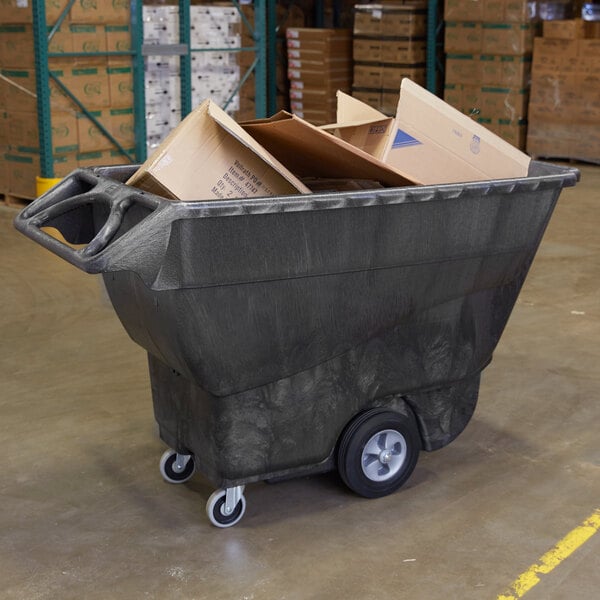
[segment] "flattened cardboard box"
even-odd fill
[[[409,79],[403,79],[401,86],[400,95],[395,118],[386,120],[385,116],[365,105],[361,108],[355,98],[349,111],[340,113],[338,108],[338,123],[329,127],[342,136],[352,136],[353,143],[362,144],[363,150],[371,145],[386,164],[402,172],[413,181],[425,184],[453,183],[519,177],[526,177],[531,158]],[[376,142],[367,134],[374,125],[382,126],[381,138]],[[340,95],[337,99],[349,106],[348,99]]]
[[[337,122],[320,128],[326,131],[330,131],[338,137],[359,148],[378,159],[382,159],[386,148],[388,139],[394,124],[394,119],[387,116],[357,99],[341,91],[337,91]]]
[[[425,184],[432,184],[523,177],[527,175],[530,161],[529,157],[423,88],[408,79],[403,79],[393,133],[388,139],[384,159],[386,163],[401,169]]]
[[[190,200],[202,200],[257,197],[303,193],[311,193],[308,188],[248,134],[230,117],[211,100],[206,100],[188,115],[167,137],[127,183],[171,199]]]
[[[359,179],[376,181],[385,186],[393,187],[411,185],[418,182],[398,168],[386,164],[359,148],[322,130],[297,116],[281,111],[272,117],[241,123],[242,127],[298,177],[303,178]]]

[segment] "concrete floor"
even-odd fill
[[[398,493],[378,500],[365,500],[350,494],[333,474],[275,484],[252,484],[246,491],[248,506],[244,519],[233,529],[219,530],[210,525],[203,510],[212,488],[200,475],[184,486],[167,485],[156,467],[164,448],[154,426],[145,353],[128,339],[102,291],[98,278],[82,273],[12,230],[13,209],[0,207],[0,341],[0,432],[4,450],[4,475],[0,483],[0,599],[201,599],[222,600],[386,599],[437,600],[496,599],[527,568],[600,507],[600,168],[582,165],[582,181],[577,188],[564,191],[532,269],[491,365],[485,370],[476,414],[464,433],[446,449],[422,456],[411,479]],[[589,600],[600,597],[600,532],[567,558],[525,595],[530,600]]]

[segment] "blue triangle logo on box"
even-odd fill
[[[392,146],[392,148],[397,148],[419,145],[422,143],[407,133],[399,129],[398,129],[395,136]]]

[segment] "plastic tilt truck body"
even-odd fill
[[[161,459],[160,470],[167,482],[183,482],[197,469],[218,488],[206,504],[211,523],[223,528],[239,522],[245,510],[244,487],[247,483],[338,469],[344,482],[359,495],[376,498],[399,489],[414,469],[419,452],[439,449],[451,442],[466,427],[476,406],[481,372],[491,359],[529,269],[562,188],[577,184],[578,170],[532,161],[528,177],[495,181],[238,200],[182,202],[168,200],[123,184],[137,167],[108,167],[77,170],[22,211],[14,221],[18,230],[87,273],[102,273],[113,307],[131,338],[148,352],[154,411],[162,439],[170,446]],[[45,226],[56,227],[70,244],[87,244],[78,250],[47,234]]]

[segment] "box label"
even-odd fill
[[[422,143],[412,136],[402,130],[398,129],[395,136],[392,146],[393,149],[404,147],[420,145]]]

